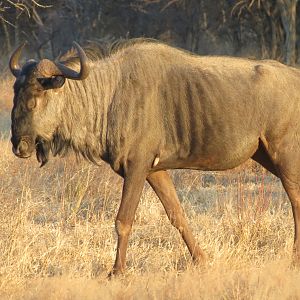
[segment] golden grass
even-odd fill
[[[9,139],[3,136],[0,142],[1,151],[0,166],[0,299],[178,299],[300,299],[300,272],[291,266],[291,257],[293,238],[293,220],[289,202],[278,180],[252,164],[224,173],[210,173],[191,171],[173,171],[172,175],[193,232],[208,256],[208,263],[203,269],[193,266],[188,252],[178,233],[169,223],[161,205],[147,183],[137,213],[128,251],[128,270],[125,276],[108,280],[106,276],[114,262],[116,242],[114,221],[121,195],[122,180],[104,164],[98,167],[70,156],[64,159],[54,159],[41,169],[35,159],[21,160],[13,156]],[[6,112],[6,117],[11,106],[11,81],[1,81],[0,110]]]

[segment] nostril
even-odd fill
[[[15,155],[20,157],[27,156],[27,153],[29,149],[29,143],[25,140],[20,140],[20,141],[17,145],[13,144],[12,150]]]
[[[18,148],[18,151],[22,153],[26,153],[29,147],[28,143],[26,141],[22,140],[21,140],[17,148]]]

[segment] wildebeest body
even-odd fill
[[[71,149],[96,163],[101,159],[107,161],[115,171],[124,177],[124,184],[121,204],[116,220],[116,228],[118,235],[118,249],[114,270],[116,274],[124,269],[128,238],[145,179],[149,182],[159,197],[173,225],[179,230],[195,261],[201,260],[204,255],[192,235],[186,222],[173,185],[165,169],[186,168],[208,170],[225,170],[238,166],[249,158],[253,158],[281,179],[291,201],[295,220],[295,253],[299,261],[300,202],[299,179],[300,152],[299,147],[299,129],[300,97],[298,91],[300,84],[300,74],[298,70],[273,61],[262,61],[225,57],[201,57],[158,43],[143,41],[127,45],[105,58],[85,63],[84,53],[78,48],[80,59],[80,75],[50,61],[30,62],[20,71],[12,55],[11,68],[16,77],[14,106],[12,114],[12,140],[15,153],[21,157],[28,157],[35,148],[38,158],[43,164],[47,162],[50,149],[55,156]],[[79,67],[79,63],[66,60],[65,65],[74,69]],[[27,109],[31,100],[35,103],[34,109]]]
[[[249,60],[221,57],[203,57],[191,56],[181,51],[172,49],[172,57],[168,58],[169,48],[164,45],[143,44],[135,49],[129,49],[121,55],[128,58],[120,68],[121,78],[108,113],[108,140],[110,157],[115,164],[122,160],[142,154],[150,160],[157,156],[161,159],[154,169],[187,168],[210,170],[222,170],[235,167],[245,161],[255,153],[261,139],[266,147],[289,125],[289,131],[296,130],[294,120],[297,119],[298,97],[289,87],[293,80],[295,86],[300,83],[298,71],[272,61],[260,62]],[[285,102],[285,98],[293,99],[295,104]],[[148,74],[144,71],[145,67],[150,69]],[[285,82],[286,76],[291,77]]]

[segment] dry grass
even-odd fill
[[[115,254],[116,240],[114,228],[114,219],[119,203],[122,181],[105,165],[97,167],[82,161],[77,161],[73,156],[62,159],[54,159],[41,170],[34,158],[27,160],[16,159],[12,154],[8,137],[1,139],[0,179],[0,299],[296,299],[300,298],[300,273],[290,265],[293,237],[293,223],[290,205],[278,180],[250,164],[245,167],[225,173],[208,173],[192,171],[171,172],[187,216],[197,239],[208,255],[208,265],[201,269],[193,266],[187,250],[179,235],[169,223],[161,205],[151,189],[146,185],[136,217],[128,251],[128,271],[126,276],[109,281],[106,276],[112,266]]]

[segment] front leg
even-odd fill
[[[119,209],[116,219],[115,226],[118,237],[116,258],[114,266],[112,271],[109,275],[116,275],[124,272],[126,265],[126,252],[128,244],[129,235],[131,230],[134,219],[135,214],[140,198],[144,185],[146,178],[146,168],[143,168],[140,164],[136,163],[128,163],[127,167],[124,171],[124,180],[121,203]]]

